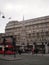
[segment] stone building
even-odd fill
[[[8,36],[12,36],[10,35],[15,36],[16,40],[16,46],[20,46],[24,47],[27,46],[32,47],[32,45],[34,49],[35,45],[37,47],[40,49],[45,49],[45,53],[48,53],[49,51],[49,16],[43,16],[45,17],[41,17],[27,20],[19,21],[9,21],[9,23],[7,23],[5,30],[5,34]]]

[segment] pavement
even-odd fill
[[[19,57],[12,55],[7,55],[3,56],[5,55],[0,55],[0,60],[10,61],[21,60],[23,58]]]
[[[11,55],[6,55],[4,56],[5,55],[0,55],[0,65],[49,65],[49,54],[33,54],[33,55],[30,53],[22,53],[21,55],[17,54],[15,55],[17,56]]]
[[[5,57],[2,53],[2,56],[0,53],[0,60],[11,61],[22,60],[22,57],[20,56],[25,55],[32,55],[31,53],[27,54],[29,53],[24,53],[20,55],[18,54],[15,55],[17,56],[13,55],[5,55]],[[49,58],[49,54],[33,54],[34,57],[35,56],[48,56]]]

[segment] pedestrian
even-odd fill
[[[36,55],[38,53],[38,49],[36,47],[35,51]]]
[[[34,54],[34,49],[32,48],[31,52],[32,50],[32,54]]]
[[[18,50],[19,55],[21,55],[21,49]]]

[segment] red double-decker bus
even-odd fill
[[[5,54],[13,54],[17,53],[13,50],[14,48],[13,43],[12,45],[13,40],[13,36],[5,36],[1,38],[0,45],[0,54],[4,54],[4,50],[5,52]],[[3,41],[5,38],[5,44]]]

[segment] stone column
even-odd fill
[[[45,44],[45,52],[47,55],[48,51],[48,47],[46,42]]]

